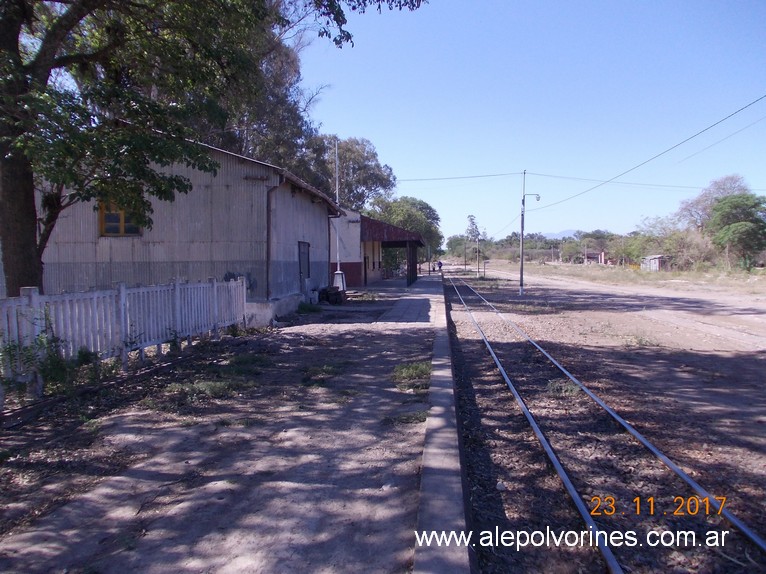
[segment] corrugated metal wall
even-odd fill
[[[340,258],[341,263],[350,262],[358,262],[362,261],[363,255],[361,252],[361,219],[359,213],[348,210],[346,210],[346,215],[331,220],[330,227],[330,260],[334,265],[337,261],[336,251],[339,242],[340,245]],[[335,235],[340,234],[340,241],[338,242]]]
[[[5,278],[4,269],[2,261],[2,245],[0,242],[0,298],[4,298],[7,296],[6,291]]]
[[[266,191],[279,183],[279,176],[273,168],[233,155],[210,150],[220,165],[216,176],[175,165],[171,172],[189,177],[194,188],[188,195],[179,195],[173,203],[154,201],[153,226],[139,237],[99,237],[98,214],[91,204],[79,204],[65,211],[54,232],[44,257],[44,281],[46,293],[110,287],[117,282],[148,285],[166,283],[176,278],[199,282],[213,276],[222,281],[227,274],[246,276],[249,300],[263,299],[266,295]]]
[[[279,298],[292,294],[305,292],[305,285],[301,285],[298,261],[298,242],[306,242],[310,244],[309,254],[311,279],[317,287],[326,287],[329,281],[329,230],[327,208],[325,202],[318,202],[307,193],[292,188],[288,182],[272,194],[271,207],[271,256],[270,281],[271,291],[268,298]]]
[[[305,283],[301,285],[298,263],[298,241],[310,243],[310,276],[317,288],[329,284],[329,231],[327,205],[324,201],[285,182],[276,168],[234,155],[211,149],[211,154],[220,165],[216,176],[175,165],[171,171],[189,178],[194,188],[189,194],[178,196],[174,202],[153,201],[153,227],[138,237],[100,237],[99,215],[93,203],[75,205],[63,213],[53,233],[44,256],[44,289],[48,294],[110,288],[120,281],[132,286],[169,283],[173,280],[204,281],[211,277],[222,280],[228,276],[245,276],[249,301],[261,301],[305,292]],[[4,279],[0,275],[0,296],[4,296]],[[271,290],[267,289],[267,280],[271,282]]]

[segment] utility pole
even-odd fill
[[[345,273],[341,270],[340,245],[340,233],[339,216],[336,220],[336,247],[337,269],[334,275],[333,285],[343,292],[346,291]],[[339,192],[339,168],[338,145],[338,140],[336,136],[335,145],[335,176],[336,198],[336,203],[340,209]]]
[[[336,203],[340,208],[339,195],[339,168],[338,145],[338,141],[336,138],[335,145],[335,183],[336,199]],[[340,262],[340,239],[339,234],[340,233],[336,232],[336,252],[337,266],[336,273],[339,273],[341,271]]]
[[[526,194],[525,189],[526,169],[523,173],[522,201],[521,202],[521,224],[520,247],[520,280],[519,295],[524,296],[524,277],[523,273],[524,265],[524,228],[525,206],[525,197],[528,195],[534,195],[537,201],[541,200],[539,194]]]

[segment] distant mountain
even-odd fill
[[[569,229],[571,230],[566,230],[555,233],[542,233],[546,238],[553,239],[562,239],[566,237],[573,237],[577,230],[573,230]]]

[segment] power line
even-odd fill
[[[509,227],[514,223],[520,218],[520,214],[519,214],[512,220],[502,228],[493,234],[492,237],[498,236],[499,234]]]
[[[548,204],[537,208],[530,209],[527,211],[537,211],[557,205],[583,195],[614,181],[619,178],[647,164],[677,148],[727,120],[762,100],[766,99],[766,93],[764,95],[737,110],[693,135],[676,144],[612,178],[583,191],[553,203]]]
[[[599,183],[614,183],[618,185],[624,185],[663,188],[694,189],[700,189],[704,186],[687,186],[664,184],[641,183],[618,181],[610,181],[572,176],[568,176],[548,174],[527,171],[527,175],[557,179],[576,181],[581,181]],[[522,175],[522,172],[512,172],[510,173],[461,176],[409,179],[397,179],[397,182],[417,182],[446,181],[484,178],[501,177]]]
[[[472,179],[487,178],[502,177],[518,175],[522,175],[522,172],[513,172],[509,173],[491,174],[473,175],[465,176],[443,177],[424,178],[402,179],[397,179],[397,182],[417,182],[440,181],[455,180]]]
[[[694,153],[679,161],[678,163],[682,163],[687,160],[698,155],[711,148],[734,136],[760,122],[766,119],[766,116],[764,116],[759,119],[755,121],[719,140],[697,152]]]
[[[527,176],[533,176],[564,180],[588,182],[629,186],[635,186],[648,188],[665,189],[698,190],[704,189],[705,185],[682,185],[655,183],[644,183],[623,181],[605,180],[572,176],[549,174],[527,171]],[[431,178],[413,179],[398,179],[397,182],[415,182],[446,181],[468,179],[499,177],[509,176],[522,175],[522,172],[512,172],[514,173],[461,176]],[[766,191],[763,189],[754,189],[751,191]],[[758,121],[766,119],[766,115],[765,117]]]
[[[677,189],[700,189],[704,186],[688,186],[665,184],[642,183],[608,180],[602,180],[578,177],[570,176],[563,176],[538,173],[527,171],[527,176],[531,175],[541,177],[545,177],[557,179],[591,182],[604,184],[611,183],[618,185],[637,186],[666,189],[670,188]]]

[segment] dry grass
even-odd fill
[[[682,272],[678,271],[660,272],[648,272],[624,268],[617,266],[591,265],[551,264],[526,263],[524,268],[526,277],[533,277],[568,278],[606,284],[647,285],[683,289],[684,285],[707,286],[713,289],[722,289],[744,293],[766,293],[766,270],[756,269],[749,273],[736,270],[728,272],[713,270],[706,272]],[[487,272],[496,271],[506,274],[512,280],[518,280],[519,270],[518,264],[502,260],[493,260],[487,266]]]

